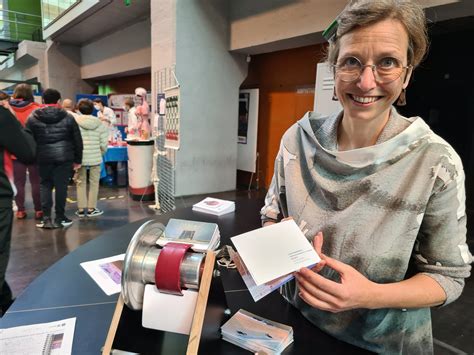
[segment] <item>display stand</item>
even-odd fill
[[[133,200],[148,201],[152,201],[154,198],[154,190],[153,183],[151,179],[151,175],[153,162],[153,158],[154,140],[140,140],[138,141],[128,140],[128,172],[129,192]]]
[[[184,353],[187,355],[197,355],[201,338],[208,299],[212,281],[215,262],[215,253],[211,251],[206,254],[202,276],[199,288],[197,301],[194,313],[189,336],[178,334],[148,329],[141,327],[141,311],[133,311],[124,306],[123,296],[119,296],[105,343],[102,351],[102,355],[109,355],[115,347],[125,351],[131,351],[143,353],[153,353],[155,348],[163,349],[167,344],[182,344],[187,337],[187,346]],[[134,349],[123,348],[128,346],[127,341],[138,347]],[[119,336],[123,332],[128,336]],[[144,346],[148,349],[137,349]],[[220,328],[220,323],[215,325]],[[159,317],[159,313],[155,316]]]

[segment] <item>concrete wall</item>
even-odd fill
[[[46,44],[43,42],[24,41],[20,43],[19,49],[17,52],[17,57],[21,56],[23,52],[24,56],[30,56],[38,60],[34,65],[29,66],[25,66],[25,68],[22,72],[22,80],[27,80],[35,78],[40,82],[46,81],[47,71],[45,54],[46,48]],[[17,60],[21,62],[21,59]]]
[[[320,34],[335,18],[347,3],[347,0],[269,0],[265,1],[246,0],[230,1],[230,49],[252,53],[254,47],[275,43],[275,50],[294,47],[294,44],[307,45],[314,43],[323,42]],[[430,7],[453,3],[457,3],[460,0],[417,0],[423,7]],[[282,46],[278,47],[279,42],[282,42]],[[289,38],[292,42],[288,43]]]
[[[40,82],[46,80],[46,75],[47,71],[46,67],[45,58],[46,44],[43,42],[36,42],[25,40],[20,43],[14,59],[6,64],[1,70],[0,76],[2,79],[13,80],[27,80],[35,78]]]
[[[75,93],[90,93],[94,89],[81,78],[80,48],[76,46],[60,44],[49,41],[46,43],[42,42],[22,41],[16,53],[14,65],[10,68],[2,70],[1,75],[3,79],[18,80],[27,80],[35,78],[42,84],[43,89],[50,87],[54,88],[60,91],[63,98],[75,98]]]
[[[81,76],[83,79],[114,75],[115,74],[151,67],[151,33],[150,29],[151,25],[150,18],[120,30],[108,36],[99,39],[83,46],[80,51],[80,55],[82,63],[81,70]]]
[[[59,90],[63,98],[70,98],[74,99],[77,93],[88,93],[92,92],[92,87],[88,85],[85,81],[81,79],[81,72],[80,49],[78,46],[60,44],[49,41],[47,43],[46,57],[47,67],[48,68],[47,79],[42,83],[45,88],[50,87]]]
[[[229,39],[228,2],[219,0],[211,0],[204,2],[190,2],[186,0],[176,0],[176,72],[181,88],[181,120],[180,124],[181,142],[176,161],[176,196],[232,190],[236,185],[237,138],[238,108],[238,95],[240,85],[247,75],[247,64],[243,55],[233,54],[228,51]]]
[[[152,73],[158,72],[160,70],[170,67],[176,63],[176,4],[174,0],[157,0],[151,2],[151,11],[150,15],[151,21],[151,31]],[[153,85],[153,97],[156,97],[157,89]]]

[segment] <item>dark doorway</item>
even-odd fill
[[[407,91],[407,106],[399,109],[404,116],[421,116],[435,132],[451,144],[461,157],[466,174],[467,207],[474,210],[474,83],[473,49],[472,40],[474,36],[474,17],[465,17],[467,18],[446,21],[434,24],[430,28],[430,49],[427,57],[415,71]]]

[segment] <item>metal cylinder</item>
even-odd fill
[[[163,225],[155,221],[148,221],[141,226],[133,236],[126,253],[122,273],[122,296],[125,303],[129,308],[136,310],[142,309],[145,284],[155,284],[155,269],[161,250],[157,246],[156,241],[161,236],[165,229]],[[195,289],[199,289],[200,280],[202,273],[205,254],[192,252],[187,252],[184,257],[180,267],[180,281],[181,287]]]
[[[203,253],[187,252],[184,257],[180,267],[180,283],[183,288],[198,289],[202,270],[201,266],[205,255]],[[148,250],[143,258],[142,266],[141,279],[144,284],[155,284],[155,269],[161,250],[155,247]]]

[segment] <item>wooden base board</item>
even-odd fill
[[[186,355],[197,355],[199,346],[206,309],[215,263],[215,252],[209,251],[206,255],[203,272],[201,277],[200,286],[198,293],[198,297],[194,313],[189,336]],[[114,312],[107,336],[104,346],[102,350],[102,355],[111,355],[112,347],[124,306],[124,302],[122,296],[120,295]]]

